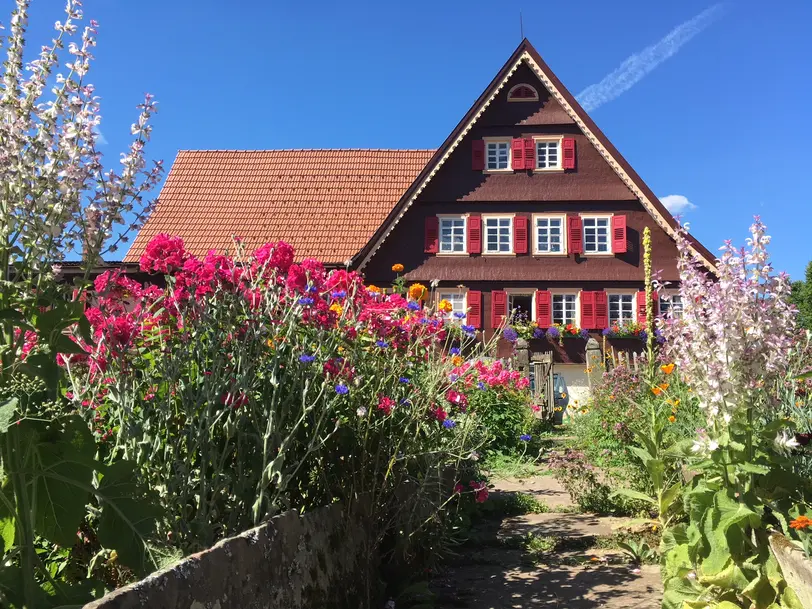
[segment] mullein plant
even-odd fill
[[[678,241],[682,317],[670,317],[664,325],[667,353],[695,394],[707,422],[683,448],[690,470],[696,472],[683,493],[683,508],[688,520],[665,529],[662,540],[664,591],[663,606],[669,609],[688,607],[801,607],[793,591],[788,588],[767,542],[771,529],[790,535],[790,520],[809,513],[809,481],[793,473],[793,452],[797,444],[791,422],[782,417],[772,389],[789,367],[796,315],[788,300],[790,285],[786,275],[774,275],[767,250],[770,239],[763,224],[756,217],[746,248],[738,249],[727,241],[713,269],[708,269],[691,248],[684,233]]]

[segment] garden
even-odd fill
[[[250,249],[236,237],[229,252],[192,256],[178,236],[158,235],[139,262],[145,282],[99,265],[139,228],[150,209],[146,196],[162,180],[163,165],[146,161],[156,103],[147,95],[131,128],[132,141],[116,169],[104,168],[98,147],[99,101],[87,79],[96,42],[95,21],[80,29],[81,5],[70,0],[52,39],[30,63],[24,63],[28,2],[19,0],[3,42],[7,53],[2,88],[0,242],[0,605],[15,608],[79,606],[290,510],[303,514],[335,503],[369,530],[371,573],[355,606],[378,606],[385,597],[398,597],[398,609],[431,605],[426,575],[475,537],[476,524],[489,517],[546,512],[548,506],[523,494],[491,496],[493,478],[553,473],[582,512],[633,516],[646,542],[623,540],[633,557],[661,563],[665,608],[802,608],[770,546],[778,533],[808,556],[812,550],[810,491],[812,419],[812,338],[797,326],[788,281],[770,269],[765,228],[757,221],[745,250],[725,249],[713,274],[695,259],[686,242],[680,241],[682,315],[658,318],[649,304],[645,323],[608,327],[603,336],[643,340],[647,352],[638,369],[610,365],[588,404],[570,412],[564,432],[539,418],[526,378],[494,353],[447,301],[436,301],[432,286],[406,282],[401,274],[391,287],[378,288],[350,269],[326,269],[318,260],[301,259],[281,240]],[[539,327],[515,318],[503,336],[561,341],[585,335],[579,327]],[[535,540],[532,551],[542,555],[555,543]],[[566,451],[549,450],[566,433]],[[651,279],[646,299],[663,286]],[[649,277],[651,240],[645,241]]]

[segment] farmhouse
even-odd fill
[[[156,207],[124,260],[135,263],[152,237],[163,232],[182,236],[189,250],[197,254],[228,248],[237,235],[251,247],[276,239],[291,242],[300,258],[314,257],[334,266],[348,265],[363,272],[371,284],[386,285],[396,278],[391,265],[402,263],[406,279],[426,284],[438,280],[437,296],[449,300],[465,322],[490,335],[510,311],[517,310],[544,327],[567,324],[596,333],[616,322],[643,320],[646,310],[641,238],[645,226],[652,230],[653,265],[667,281],[677,281],[675,236],[678,223],[567,90],[528,41],[524,40],[437,150],[339,150],[180,151],[172,167]],[[697,241],[692,246],[710,264],[714,257]],[[661,306],[679,306],[678,301],[665,299]]]

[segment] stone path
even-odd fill
[[[622,519],[575,513],[568,494],[552,476],[539,476],[524,480],[501,480],[496,482],[493,494],[520,492],[534,495],[545,502],[552,512],[507,518],[497,523],[488,523],[475,533],[479,536],[461,549],[458,559],[433,579],[432,586],[438,598],[437,609],[536,609],[545,608],[568,609],[660,609],[662,590],[658,566],[644,565],[638,570],[627,564],[618,551],[595,548],[595,540],[611,536]],[[534,551],[529,551],[526,542],[528,534],[545,542]],[[556,546],[545,552],[544,544]]]

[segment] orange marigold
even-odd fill
[[[402,272],[404,269],[404,265],[399,263],[395,263],[391,268],[392,271],[398,273]]]
[[[790,522],[789,526],[794,529],[799,530],[808,528],[812,527],[812,519],[804,515],[802,515],[795,519]]]
[[[652,387],[651,390],[653,394],[659,396],[663,391],[660,387],[656,386],[654,387]]]
[[[333,303],[329,308],[329,310],[334,312],[335,314],[340,316],[343,312],[343,308],[340,304],[336,303]]]
[[[452,365],[456,366],[460,366],[463,362],[464,361],[462,357],[458,355],[456,355],[451,358],[451,361]]]
[[[425,286],[419,283],[415,283],[408,288],[408,294],[410,298],[417,301],[422,300],[426,297],[427,291]]]
[[[374,285],[371,285],[367,287],[367,290],[370,292],[377,293],[381,293],[381,288],[378,287]]]
[[[672,415],[668,417],[668,419],[670,423],[674,423],[676,421],[676,417],[673,415]]]
[[[453,310],[453,306],[451,302],[443,298],[438,304],[438,310],[444,313],[449,313]]]
[[[675,364],[674,363],[670,363],[665,365],[660,366],[661,370],[667,375],[668,375],[672,374],[675,368]]]

